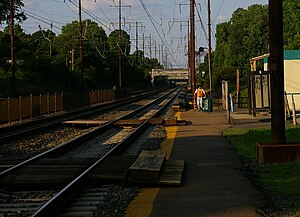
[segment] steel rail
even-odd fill
[[[166,95],[164,95],[142,106],[137,109],[126,114],[114,120],[110,121],[106,123],[101,126],[97,127],[93,130],[75,138],[69,141],[64,143],[61,145],[48,150],[28,159],[17,164],[5,170],[0,172],[0,178],[2,178],[10,174],[18,169],[27,165],[33,162],[42,158],[51,157],[59,155],[59,154],[64,153],[72,149],[85,142],[111,128],[112,128],[114,123],[122,119],[126,119],[131,117],[137,114],[138,112],[142,111],[160,101],[166,97]],[[170,94],[169,92],[167,95]]]
[[[53,128],[60,125],[64,121],[75,119],[79,117],[85,117],[93,115],[102,112],[108,111],[115,108],[125,105],[129,103],[135,102],[146,97],[159,93],[163,90],[153,90],[149,92],[144,93],[135,95],[128,97],[116,100],[116,101],[98,105],[94,106],[88,106],[75,110],[70,110],[63,114],[58,115],[35,120],[21,124],[0,128],[0,144],[2,144],[13,141],[16,137],[17,138],[32,134],[32,132],[40,132],[46,129]]]
[[[109,156],[113,154],[117,154],[122,152],[128,145],[130,143],[135,140],[135,138],[141,134],[147,128],[150,118],[146,120],[130,134],[120,143],[111,150],[106,154],[95,162],[87,169],[72,181],[46,203],[38,210],[31,217],[42,217],[47,216],[51,217],[58,216],[60,211],[65,207],[76,193],[80,191],[80,187],[81,187],[83,183],[87,182],[87,178],[90,173],[97,167]],[[181,91],[179,89],[178,92],[173,95],[171,99],[160,108],[152,117],[156,117],[160,115],[178,95]]]

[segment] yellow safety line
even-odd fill
[[[140,193],[136,196],[134,200],[130,202],[125,212],[124,217],[149,217],[151,214],[153,206],[153,203],[158,193],[160,188],[142,188]],[[169,159],[170,157],[174,142],[174,141],[178,128],[177,126],[172,126],[164,128],[167,132],[167,138],[162,142],[161,147],[162,149],[166,151],[166,159]],[[176,116],[179,121],[181,117],[181,112],[179,112],[175,114],[175,118]]]
[[[152,210],[153,206],[153,202],[157,195],[159,191],[159,188],[143,188],[141,191],[133,201],[132,200],[127,209],[124,216],[125,217],[147,217],[151,215]]]

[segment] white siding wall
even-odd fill
[[[285,81],[285,90],[287,94],[292,93],[299,93],[299,95],[294,95],[295,104],[296,106],[296,110],[300,111],[300,60],[285,60],[284,63],[284,69],[285,73],[284,77]],[[288,95],[288,100],[290,108],[291,108],[291,104],[292,100],[291,96]]]

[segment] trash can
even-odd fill
[[[203,104],[202,111],[205,112],[212,112],[212,98],[206,98],[204,99],[203,100]]]

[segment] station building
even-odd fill
[[[268,60],[269,60],[269,53],[261,56],[255,57],[250,59],[251,72],[249,76],[249,99],[251,110],[254,106],[257,109],[266,109],[270,107],[270,102],[271,96],[270,89],[270,76]],[[292,109],[294,101],[296,111],[300,111],[300,50],[284,50],[284,85],[286,105],[286,109]],[[258,60],[263,60],[264,71],[257,71],[256,65]]]

